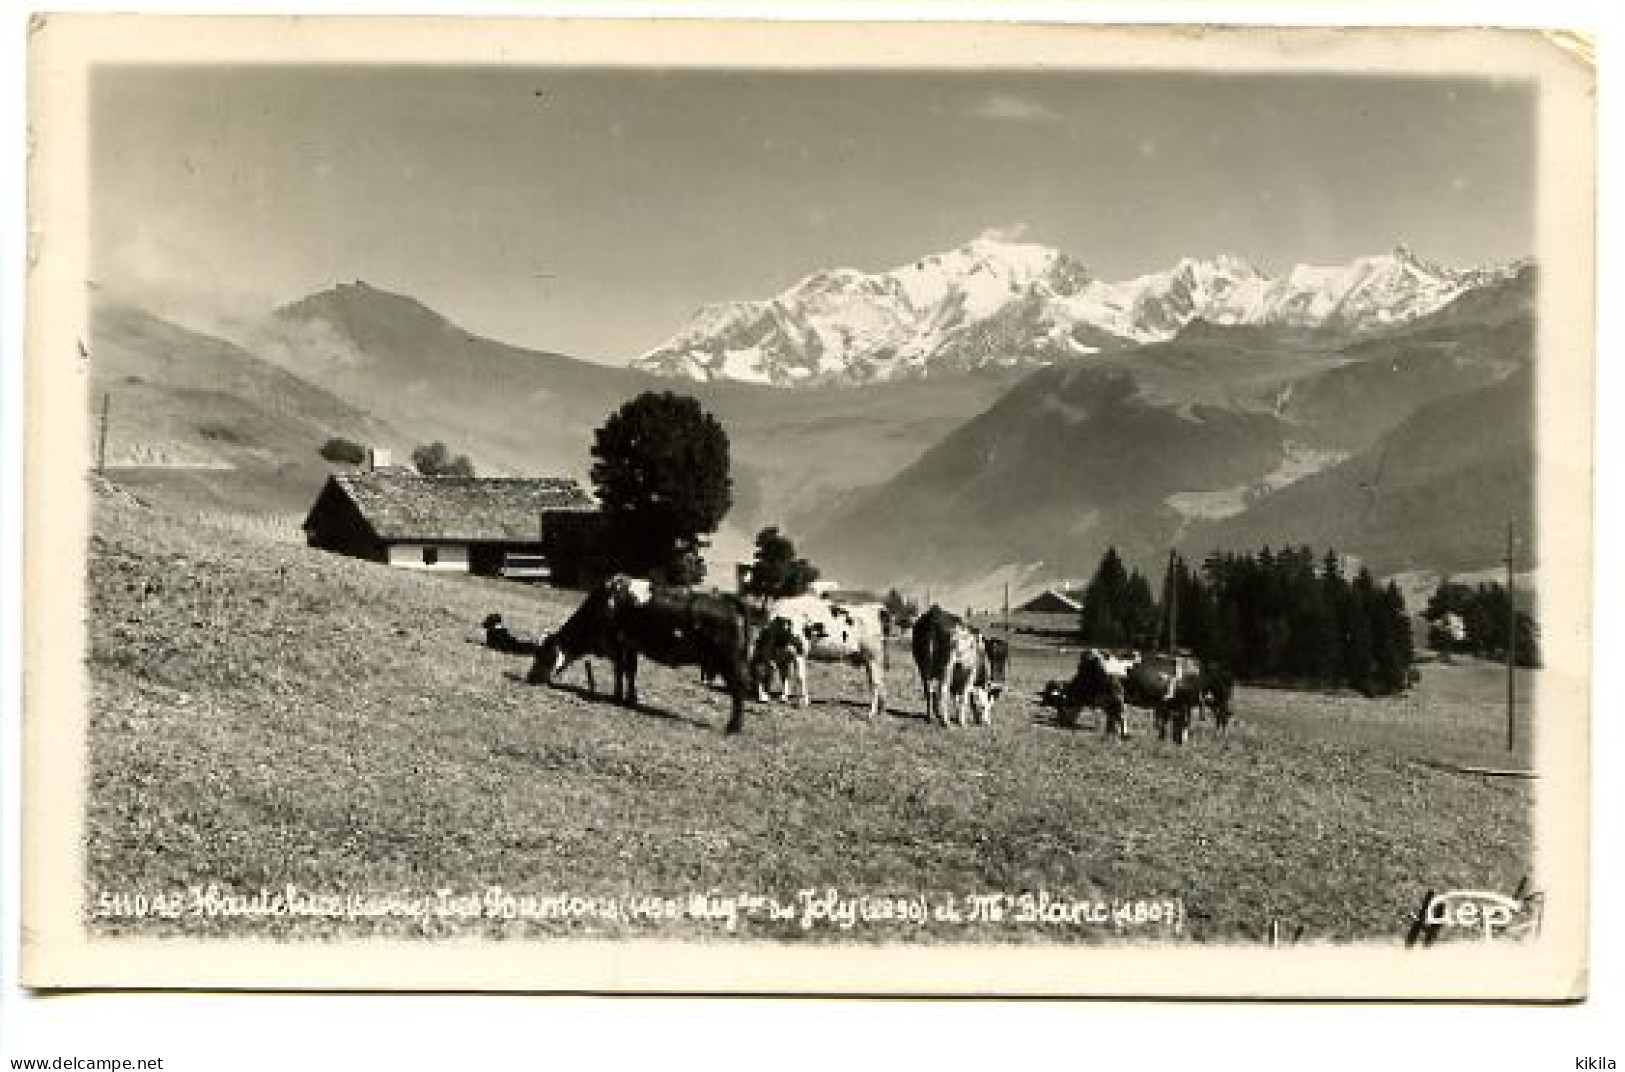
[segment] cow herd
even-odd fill
[[[893,625],[882,604],[841,602],[810,595],[777,600],[760,609],[730,594],[659,585],[623,575],[598,584],[559,628],[534,646],[535,656],[527,681],[550,685],[573,663],[593,656],[610,662],[615,701],[637,705],[638,662],[645,658],[667,666],[696,666],[706,681],[720,680],[732,700],[726,734],[742,732],[746,698],[810,704],[807,668],[812,660],[862,667],[867,685],[867,717],[872,718],[886,705],[887,640]],[[1183,656],[1119,657],[1087,650],[1072,681],[1048,685],[1041,701],[1057,709],[1060,723],[1075,726],[1083,707],[1095,707],[1105,714],[1107,732],[1123,735],[1123,707],[1128,703],[1154,710],[1160,734],[1184,742],[1193,708],[1213,711],[1221,730],[1228,720],[1229,681],[1214,668]],[[929,723],[991,725],[994,702],[1003,692],[1009,652],[1007,641],[987,635],[935,604],[911,626],[911,650],[920,678]]]

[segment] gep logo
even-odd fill
[[[1540,892],[1525,893],[1526,879],[1511,896],[1488,891],[1460,890],[1441,893],[1428,892],[1407,936],[1407,948],[1416,944],[1431,945],[1443,934],[1456,934],[1488,941],[1504,938],[1520,937],[1531,932],[1539,933],[1544,897]]]

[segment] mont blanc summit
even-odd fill
[[[1466,291],[1511,277],[1520,264],[1458,270],[1424,261],[1404,246],[1337,266],[1298,265],[1275,277],[1237,257],[1185,258],[1166,270],[1116,282],[1099,280],[1081,261],[1050,246],[984,237],[876,274],[845,267],[815,272],[772,299],[722,302],[705,306],[669,340],[632,363],[639,370],[702,381],[729,380],[784,386],[865,383],[992,367],[1035,366],[1173,337],[1193,321],[1357,335],[1402,324],[1438,309]]]

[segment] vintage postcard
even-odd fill
[[[1586,994],[1595,165],[1590,44],[1559,32],[825,23],[47,16],[31,32],[25,563],[25,980],[30,986],[1527,999]]]

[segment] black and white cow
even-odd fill
[[[771,674],[777,671],[781,684],[780,700],[787,698],[794,684],[801,707],[811,703],[807,683],[808,661],[837,662],[861,666],[865,672],[870,700],[867,716],[872,719],[885,702],[886,639],[889,616],[879,603],[847,604],[809,595],[778,600],[768,610],[768,621],[757,634],[752,655],[752,669],[760,699],[766,699],[765,687]]]
[[[1104,713],[1103,733],[1126,738],[1125,708],[1130,705],[1151,710],[1158,736],[1182,744],[1188,735],[1193,709],[1211,708],[1219,732],[1226,731],[1230,718],[1231,680],[1219,667],[1185,655],[1165,654],[1114,656],[1093,648],[1082,652],[1074,679],[1064,684],[1052,683],[1047,687],[1042,701],[1057,708],[1062,724],[1074,726],[1083,707],[1093,707]]]
[[[591,654],[609,659],[614,671],[614,699],[636,705],[638,660],[643,656],[667,666],[696,665],[716,671],[731,695],[731,716],[724,732],[732,735],[743,730],[743,708],[748,680],[749,627],[744,605],[736,597],[677,588],[657,587],[648,581],[618,575],[599,585],[565,623],[543,641],[527,680],[533,683],[549,683],[573,661]]]
[[[499,613],[491,613],[480,623],[485,635],[485,645],[493,650],[507,654],[535,655],[539,647],[535,642],[515,635],[508,629]]]
[[[946,726],[952,722],[965,725],[964,708],[967,704],[977,724],[991,724],[994,700],[1002,693],[1009,647],[1003,640],[990,640],[956,616],[934,604],[915,623],[912,636],[912,650],[925,695],[927,720]]]

